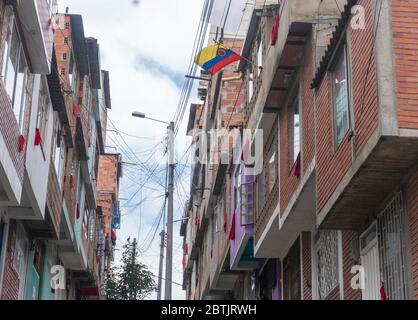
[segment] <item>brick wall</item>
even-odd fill
[[[313,69],[313,52],[311,42],[309,42],[304,60],[299,70],[299,75],[298,86],[300,82],[300,98],[301,132],[300,136],[302,164],[301,169],[302,176],[313,159],[315,151],[315,137],[314,133],[315,129],[314,108],[314,93],[310,86],[312,79]],[[280,202],[281,214],[283,214],[300,181],[294,174],[294,163],[291,163],[292,145],[292,135],[293,100],[291,100],[290,105],[281,107],[279,116],[280,140],[279,144],[280,154]]]
[[[418,129],[418,90],[417,86],[418,78],[418,59],[416,53],[418,49],[418,3],[414,0],[391,0],[392,8],[392,17],[393,39],[394,58],[396,79],[396,94],[397,98],[399,127],[403,128]]]
[[[411,276],[412,281],[410,285],[412,293],[411,299],[418,299],[418,170],[416,170],[414,174],[411,175],[410,179],[407,183],[406,188],[406,206],[408,219],[409,228],[409,232],[408,247],[410,248]]]
[[[354,30],[350,28],[351,41],[349,45],[351,59],[352,71],[351,69],[352,101],[354,115],[355,147],[355,153],[360,153],[372,134],[378,128],[378,118],[377,85],[374,47],[373,20],[374,10],[371,9],[371,0],[363,0],[358,3],[365,8],[366,15],[365,30]],[[369,69],[369,75],[365,74]]]
[[[245,105],[246,97],[245,95],[246,89],[242,79],[238,79],[233,81],[224,81],[221,88],[220,111],[222,114],[222,127],[226,127],[229,123],[229,127],[241,126],[243,122],[243,109]],[[233,72],[237,69],[238,62],[231,64],[224,68],[222,78],[238,77],[241,74]],[[226,46],[235,52],[240,52],[244,41],[238,40],[229,40],[227,39],[223,42]]]
[[[56,54],[58,71],[60,75],[60,82],[62,87],[66,90],[70,90],[69,79],[69,68],[71,52],[72,44],[71,36],[71,31],[70,16],[59,16],[58,21],[60,21],[60,30],[55,31],[54,40],[54,45]],[[75,118],[73,115],[73,108],[74,100],[72,94],[64,94],[69,122],[71,129],[72,135],[74,135],[75,125]],[[66,44],[64,40],[67,37],[68,43]],[[65,27],[68,26],[68,29]]]
[[[338,286],[332,290],[328,295],[325,300],[340,300],[340,291],[339,293],[340,287]]]
[[[311,234],[308,232],[303,232],[302,235],[302,272],[303,300],[312,300],[312,265],[311,248],[312,250],[311,243]]]
[[[119,155],[105,155],[100,155],[99,164],[99,173],[97,183],[98,205],[102,207],[103,217],[104,215],[105,231],[105,236],[110,236],[111,226],[111,214],[112,204],[114,200],[118,193],[118,167]]]
[[[351,40],[348,45],[351,56],[351,83],[353,95],[351,100],[354,117],[355,143],[355,149],[352,150],[349,131],[340,145],[335,147],[334,139],[331,86],[331,77],[329,72],[324,78],[316,93],[316,148],[317,182],[317,211],[320,212],[352,164],[352,153],[358,154],[378,126],[377,107],[377,92],[375,63],[374,58],[371,59],[370,70],[367,80],[365,75],[369,65],[370,51],[363,48],[373,48],[372,13],[369,1],[360,1],[359,4],[364,6],[366,13],[365,30],[350,30]],[[363,87],[366,82],[366,88]]]
[[[19,280],[18,276],[16,272],[12,267],[13,255],[13,249],[15,238],[17,225],[15,220],[10,220],[8,237],[7,239],[6,254],[4,268],[4,272],[2,293],[1,300],[17,300],[19,292]]]
[[[76,192],[77,188],[78,166],[78,162],[75,149],[67,149],[65,158],[66,160],[64,172],[65,173],[64,180],[64,198],[69,214],[71,223],[74,224],[76,216],[76,206],[77,198]],[[74,158],[74,167],[72,170],[72,164]],[[73,186],[70,184],[73,183]]]
[[[361,290],[353,290],[351,287],[351,280],[353,276],[350,271],[353,266],[360,263],[353,260],[352,253],[352,249],[351,249],[353,245],[359,246],[358,240],[358,236],[357,232],[351,231],[342,231],[342,237],[343,259],[343,272],[344,294],[344,300],[361,300]]]

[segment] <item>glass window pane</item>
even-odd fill
[[[300,121],[299,104],[299,100],[297,97],[293,107],[293,148],[292,153],[293,151],[293,158],[292,156],[293,163],[295,162],[300,151]]]
[[[346,54],[345,50],[342,54],[334,72],[333,80],[334,104],[334,111],[336,134],[336,140],[337,144],[340,144],[349,128],[348,96],[347,66],[346,59]]]
[[[5,85],[6,91],[13,103],[14,99],[14,88],[16,75],[18,67],[18,57],[20,46],[20,42],[18,36],[16,27],[14,23],[12,22],[9,28],[8,35],[9,39],[8,48],[7,47],[8,52],[5,52],[7,55],[4,68],[5,80]]]

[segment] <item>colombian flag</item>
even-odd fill
[[[231,50],[227,48],[221,44],[215,44],[205,48],[199,53],[195,59],[195,62],[205,70],[213,75],[226,66],[232,63],[241,59],[242,57]]]

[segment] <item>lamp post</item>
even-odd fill
[[[168,148],[167,146],[168,154],[169,167],[168,180],[168,199],[167,222],[167,240],[165,280],[165,300],[171,300],[172,296],[172,268],[173,246],[173,203],[174,181],[174,131],[175,125],[173,121],[169,123],[164,121],[153,118],[147,117],[144,113],[140,112],[133,112],[132,115],[134,117],[142,118],[161,123],[168,124]],[[161,299],[161,293],[162,285],[161,281],[162,277],[162,264],[160,260],[159,277],[158,283],[159,285],[159,290],[158,295]],[[164,232],[162,232],[160,236],[164,237]],[[159,259],[163,258],[161,254]]]

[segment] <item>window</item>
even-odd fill
[[[250,103],[252,99],[254,91],[254,81],[253,77],[254,77],[253,73],[251,73],[249,74],[248,83],[248,93],[247,95],[248,99],[248,103]]]
[[[73,90],[74,97],[76,97],[78,92],[77,92],[78,90],[76,82],[77,82],[76,75],[76,69],[73,54],[70,54],[69,69],[69,73],[68,71],[69,77],[69,81],[72,92]]]
[[[240,197],[241,177],[242,172],[241,171],[241,166],[240,164],[236,170],[234,188],[234,213],[240,206],[240,202],[241,204]]]
[[[64,37],[64,44],[68,44],[68,37]]]
[[[264,207],[265,193],[265,183],[264,174],[265,170],[263,170],[263,172],[257,177],[256,182],[256,189],[257,195],[256,193],[257,201],[257,215],[258,217],[261,213]]]
[[[338,147],[340,145],[345,135],[349,129],[349,107],[348,84],[348,79],[347,56],[346,47],[344,47],[340,57],[335,66],[335,68],[332,74],[333,81],[332,84],[334,115],[335,137],[335,142]]]
[[[408,284],[407,261],[407,250],[405,240],[405,220],[406,214],[404,197],[402,193],[398,193],[390,202],[384,210],[380,214],[377,220],[379,256],[380,263],[381,279],[384,284],[387,296],[389,300],[404,300],[408,299]]]
[[[20,224],[17,225],[14,243],[12,264],[13,268],[16,272],[21,280],[23,279],[25,275],[26,265],[25,257],[27,248],[27,245],[25,232],[23,228]]]
[[[292,106],[291,113],[291,128],[292,132],[291,137],[292,137],[291,156],[291,162],[292,166],[295,163],[298,156],[300,152],[300,122],[299,101],[299,94],[297,93],[295,100]]]
[[[320,232],[317,234],[316,245],[317,277],[318,285],[318,295],[321,300],[324,300],[339,283],[338,266],[338,231],[331,231],[325,230]]]
[[[41,78],[39,97],[38,106],[38,112],[37,117],[36,128],[39,128],[41,133],[42,141],[46,140],[45,139],[45,135],[46,127],[48,120],[48,114],[47,109],[50,102],[48,87],[44,78]]]
[[[3,252],[3,242],[4,228],[4,224],[0,214],[0,259],[1,259]]]
[[[12,16],[8,27],[4,52],[4,59],[2,69],[2,76],[6,91],[9,96],[21,133],[23,133],[24,125],[24,114],[28,89],[26,85],[28,77],[28,69],[26,60],[21,42],[13,16]]]
[[[92,218],[89,225],[89,241],[91,244],[94,240],[95,232],[95,221],[93,217]]]
[[[67,53],[63,53],[62,58],[62,60],[67,60]]]
[[[83,221],[83,227],[85,239],[88,239],[88,235],[89,217],[90,216],[89,211],[87,204],[87,200],[85,200],[84,210]]]
[[[263,64],[263,43],[261,39],[260,41],[257,54],[257,60],[258,72],[258,76],[260,76],[262,70]]]
[[[282,293],[284,300],[300,300],[302,295],[301,288],[301,267],[300,242],[300,238],[298,238],[293,245],[289,251],[289,252],[283,261],[283,293]]]
[[[275,144],[273,143],[270,148],[270,150],[268,154],[268,161],[266,173],[267,174],[266,179],[267,185],[267,189],[268,193],[271,193],[273,189],[276,182],[277,175],[276,152]]]
[[[253,176],[244,176],[245,181],[241,185],[240,190],[241,196],[240,225],[243,226],[248,225],[252,225],[254,221],[253,217],[254,211],[254,187]]]
[[[52,161],[53,161],[57,176],[59,183],[61,184],[62,177],[64,164],[64,144],[61,133],[61,128],[59,120],[57,114],[55,114],[54,135],[54,142],[52,145]]]

